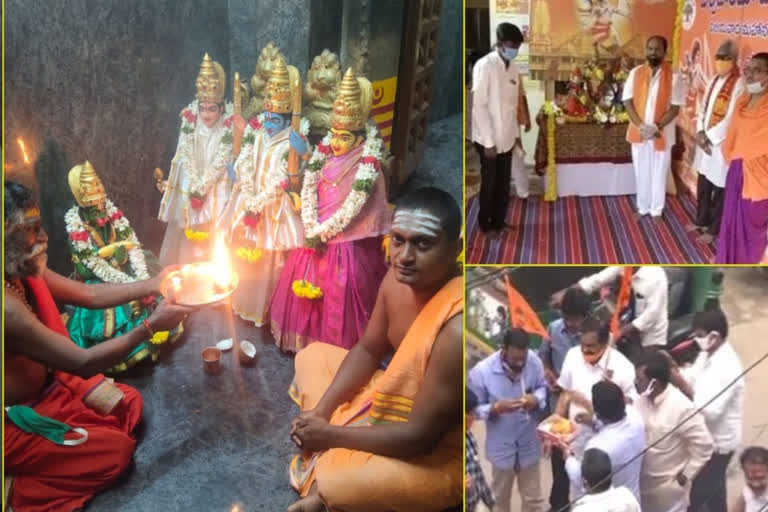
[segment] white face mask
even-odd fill
[[[699,346],[702,351],[708,351],[714,344],[716,340],[715,335],[714,337],[715,332],[711,332],[703,337],[695,337],[694,340]]]
[[[746,84],[746,88],[749,93],[752,94],[758,94],[762,93],[765,89],[765,86],[760,82],[752,82],[754,83],[750,83]]]

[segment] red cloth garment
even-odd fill
[[[39,414],[61,421],[72,427],[84,428],[88,433],[88,441],[78,446],[60,446],[39,435],[26,433],[6,418],[4,436],[5,471],[14,477],[9,503],[15,512],[70,512],[82,508],[95,494],[108,488],[130,466],[136,443],[132,432],[140,421],[143,408],[143,399],[136,389],[123,384],[115,384],[126,395],[111,415],[102,416],[89,408],[82,402],[82,397],[105,377],[100,374],[86,380],[64,372],[56,372],[52,383],[37,401],[27,404]],[[27,284],[34,298],[38,317],[48,328],[66,335],[66,330],[46,283],[41,279],[27,279]]]

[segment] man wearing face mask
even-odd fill
[[[739,98],[723,147],[723,154],[730,163],[726,184],[724,213],[720,235],[718,239],[716,262],[720,264],[750,264],[759,263],[768,249],[768,150],[765,142],[768,138],[768,53],[754,54],[745,68],[746,92]]]
[[[232,164],[232,103],[225,103],[226,75],[221,65],[205,54],[196,82],[197,98],[180,113],[181,125],[176,153],[173,160],[157,218],[168,224],[159,257],[163,266],[207,259],[210,235],[214,225],[222,215],[232,190],[232,180],[227,170]]]
[[[511,509],[512,490],[516,479],[521,497],[523,510],[544,512],[545,506],[540,479],[541,446],[536,433],[537,417],[536,412],[546,408],[546,384],[541,360],[529,348],[528,334],[519,329],[511,329],[504,334],[501,349],[477,364],[469,373],[469,385],[477,396],[479,405],[475,410],[476,417],[486,421],[486,456],[492,465],[492,487],[496,502],[495,511],[507,512]]]
[[[679,389],[670,384],[671,372],[670,363],[663,353],[647,353],[637,366],[635,385],[640,396],[635,405],[645,421],[648,451],[644,454],[640,483],[642,509],[651,511],[684,512],[688,506],[691,483],[713,454],[713,441],[702,414],[694,414],[696,407]],[[677,425],[677,429],[670,433],[670,428]]]
[[[269,324],[269,307],[271,298],[289,251],[301,247],[304,242],[304,230],[298,205],[288,191],[296,176],[289,176],[288,162],[291,149],[300,156],[308,153],[309,147],[306,138],[309,128],[308,120],[301,119],[299,133],[290,128],[292,116],[298,116],[300,112],[293,112],[296,97],[301,94],[298,70],[293,66],[287,66],[282,57],[278,57],[265,90],[264,112],[250,120],[243,133],[242,148],[235,163],[236,180],[231,200],[220,225],[222,230],[229,230],[232,237],[231,246],[240,283],[232,298],[232,308],[240,317],[260,327]]]
[[[472,139],[481,158],[481,186],[479,196],[479,211],[478,223],[481,230],[496,237],[505,226],[505,219],[509,200],[511,171],[515,171],[514,179],[518,197],[525,198],[529,195],[528,176],[524,166],[520,128],[524,124],[527,133],[531,128],[527,104],[522,85],[523,78],[513,61],[524,41],[524,36],[518,27],[509,23],[501,23],[496,30],[496,46],[492,52],[477,61],[473,69],[472,94]]]
[[[703,107],[697,116],[696,159],[694,166],[699,172],[697,187],[697,207],[696,226],[703,234],[703,240],[708,243],[719,233],[724,201],[724,190],[728,168],[728,163],[723,155],[722,148],[737,102],[744,89],[744,81],[737,66],[739,49],[734,41],[728,40],[718,48],[715,63],[716,74],[708,86]]]
[[[627,139],[632,145],[632,153],[636,179],[637,197],[637,209],[639,215],[650,215],[657,219],[661,217],[664,207],[667,176],[671,169],[671,150],[675,143],[675,119],[685,101],[682,81],[677,73],[673,72],[671,64],[665,61],[667,50],[667,40],[660,36],[652,36],[646,43],[647,63],[633,69],[629,74],[624,86],[622,98],[631,121],[628,130]]]
[[[55,301],[93,309],[114,307],[158,292],[166,271],[154,278],[123,284],[87,284],[66,278],[46,268],[48,236],[41,225],[40,210],[29,189],[17,183],[4,182],[4,403],[6,410],[4,429],[4,459],[7,485],[11,481],[8,508],[25,511],[79,510],[97,493],[109,488],[130,465],[136,444],[133,432],[141,419],[143,404],[141,396],[134,388],[108,380],[99,372],[115,365],[155,333],[176,327],[192,310],[164,301],[149,316],[121,335],[88,348],[77,346],[69,337]]]
[[[570,449],[580,458],[583,453],[585,445],[594,433],[591,427],[594,417],[594,410],[592,402],[592,387],[600,381],[611,381],[617,384],[627,398],[632,399],[635,393],[634,386],[635,371],[631,362],[616,349],[609,347],[609,327],[600,323],[595,317],[590,317],[581,325],[581,345],[569,349],[562,366],[562,371],[557,382],[561,392],[556,406],[555,413],[583,425],[581,433],[572,443]]]
[[[592,388],[591,395],[596,417],[600,424],[596,434],[586,443],[586,450],[598,448],[609,455],[613,469],[613,483],[616,487],[625,486],[640,502],[640,492],[639,481],[643,458],[641,454],[646,446],[646,435],[642,418],[634,407],[627,405],[624,393],[615,383],[608,381],[599,381]],[[577,497],[584,493],[580,458],[572,454],[566,460],[566,469],[571,481],[571,497]]]
[[[705,501],[710,512],[725,512],[727,507],[726,484],[726,470],[733,455],[740,445],[742,437],[742,423],[744,408],[745,387],[744,378],[739,378],[734,385],[730,384],[743,373],[742,364],[732,345],[727,341],[728,331],[727,319],[720,309],[697,313],[692,323],[695,339],[701,350],[692,367],[681,371],[673,367],[671,382],[692,400],[696,408],[703,408],[701,412],[714,441],[714,453],[693,482],[689,512],[703,511]],[[714,401],[705,407],[703,406],[716,397]]]

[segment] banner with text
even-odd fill
[[[529,40],[530,25],[529,0],[489,0],[490,36],[492,48],[496,43],[496,28],[500,23],[507,22],[518,26],[522,31],[526,41]],[[528,74],[529,68],[529,49],[528,44],[523,44],[515,61],[521,73]]]

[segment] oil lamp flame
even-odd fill
[[[222,288],[227,288],[232,281],[232,272],[229,255],[227,249],[223,236],[218,236],[215,241],[213,251],[213,262],[215,266],[215,270],[216,274],[214,278],[216,285]]]
[[[22,138],[18,136],[17,141],[17,142],[22,152],[24,161],[26,164],[30,164],[30,160],[28,154],[26,150],[25,144]]]

